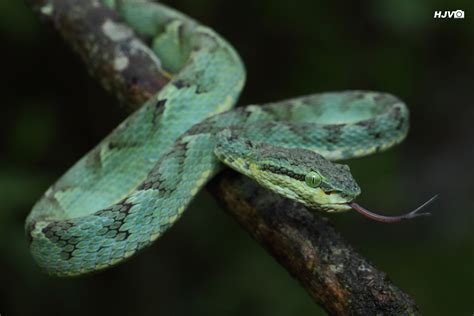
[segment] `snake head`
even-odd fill
[[[315,152],[304,149],[279,147],[263,143],[253,142],[232,133],[228,133],[219,135],[215,152],[217,157],[228,166],[254,179],[262,186],[288,198],[295,200],[311,208],[327,212],[339,212],[351,210],[349,204],[359,195],[361,191],[351,174],[348,166],[331,162]]]

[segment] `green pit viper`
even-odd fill
[[[118,264],[151,244],[178,220],[192,199],[211,177],[226,165],[253,179],[266,188],[314,209],[325,212],[341,212],[353,209],[375,220],[390,222],[419,216],[418,209],[402,216],[388,217],[368,212],[353,201],[362,192],[351,175],[349,167],[332,161],[364,156],[387,149],[403,140],[409,127],[407,106],[390,94],[362,91],[350,91],[316,94],[263,105],[252,105],[232,109],[244,84],[245,72],[243,64],[233,47],[211,29],[164,5],[136,0],[117,1],[109,0],[104,3],[115,10],[139,36],[150,39],[152,51],[163,72],[172,76],[169,83],[122,123],[51,186],[33,208],[26,220],[26,230],[33,256],[41,267],[51,275],[72,276],[100,270]],[[131,35],[117,23],[106,20],[102,26],[103,32],[113,40]]]

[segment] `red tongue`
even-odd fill
[[[367,210],[354,202],[349,202],[348,205],[353,209],[364,216],[368,218],[376,221],[389,223],[398,222],[409,219],[422,216],[428,216],[432,214],[428,213],[418,213],[419,211],[427,206],[437,198],[437,194],[430,199],[414,210],[406,214],[397,216],[386,216],[374,213]]]

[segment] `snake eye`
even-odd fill
[[[305,177],[305,181],[307,185],[313,188],[315,188],[319,186],[322,180],[322,179],[321,175],[318,172],[312,171],[308,173],[307,173]]]

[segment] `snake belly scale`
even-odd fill
[[[262,105],[233,108],[246,79],[244,67],[236,51],[215,32],[180,13],[161,4],[129,0],[125,1],[107,1],[138,34],[151,40],[151,46],[163,69],[173,77],[166,86],[123,122],[52,185],[35,205],[26,221],[26,229],[32,253],[39,265],[48,273],[61,276],[72,276],[96,271],[118,264],[152,243],[178,220],[192,199],[213,175],[226,165],[258,181],[262,186],[320,211],[337,212],[351,210],[350,204],[360,193],[360,189],[352,177],[348,167],[331,161],[363,156],[384,150],[402,141],[408,130],[408,111],[403,102],[391,95],[377,92],[351,91],[316,94]]]

